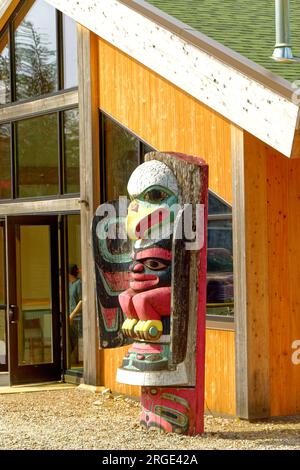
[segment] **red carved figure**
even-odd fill
[[[97,285],[97,296],[100,332],[100,343],[102,347],[116,347],[133,342],[117,371],[117,381],[126,384],[142,386],[141,401],[142,406],[141,423],[147,427],[157,427],[167,432],[195,434],[203,431],[204,393],[204,359],[206,284],[206,261],[207,179],[207,166],[201,159],[181,154],[151,152],[145,156],[146,161],[135,169],[128,182],[129,205],[122,213],[116,201],[110,203],[117,211],[106,217],[107,204],[100,206],[101,214],[95,217],[93,228],[93,238]],[[110,228],[125,227],[125,237],[110,239]],[[203,217],[202,225],[196,224],[201,213]],[[191,228],[190,233],[185,230],[189,223]]]

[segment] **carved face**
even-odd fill
[[[130,267],[131,278],[130,281],[130,287],[135,291],[142,291],[160,287],[171,286],[171,254],[170,250],[156,246],[150,248],[136,252],[133,262]]]
[[[127,219],[127,232],[130,239],[135,240],[145,240],[149,239],[156,240],[168,237],[172,232],[173,223],[176,216],[178,199],[179,193],[176,179],[172,171],[164,164],[156,160],[152,160],[141,165],[133,172],[129,180],[128,187],[128,192],[131,199],[131,204],[129,205]]]

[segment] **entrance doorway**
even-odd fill
[[[63,230],[64,250],[65,274],[63,277],[66,290],[65,295],[64,309],[66,313],[65,316],[65,323],[66,331],[64,335],[66,339],[65,344],[64,379],[66,382],[80,383],[83,375],[83,329],[82,306],[81,261],[81,239],[80,214],[70,214],[63,217]]]
[[[0,372],[8,372],[7,355],[7,339],[6,316],[6,311],[7,307],[6,302],[6,279],[5,246],[5,228],[4,221],[0,220]],[[0,383],[1,386],[1,380]]]
[[[8,288],[8,322],[10,369],[10,385],[59,380],[61,376],[60,306],[59,295],[59,263],[58,240],[58,216],[28,216],[26,217],[7,217]]]

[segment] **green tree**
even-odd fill
[[[17,98],[22,99],[54,92],[56,88],[57,78],[56,50],[52,48],[51,42],[48,40],[48,36],[37,31],[31,21],[24,21],[18,28],[15,35],[15,50],[16,72],[16,78]]]
[[[9,101],[10,95],[10,72],[9,53],[7,45],[6,45],[0,53],[0,106],[1,104],[5,104]]]

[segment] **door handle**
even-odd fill
[[[8,314],[10,323],[16,323],[15,312],[17,308],[17,305],[12,304],[10,305],[9,306],[9,310]]]

